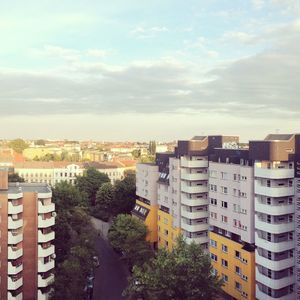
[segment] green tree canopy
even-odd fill
[[[41,139],[37,140],[33,143],[36,145],[45,146],[46,142],[45,140]]]
[[[216,276],[212,274],[212,269],[208,255],[204,253],[201,246],[194,243],[187,245],[181,236],[172,252],[163,249],[159,250],[157,256],[142,266],[134,266],[133,273],[128,286],[124,293],[129,299],[137,299],[139,296],[146,300],[183,300],[212,300],[217,299],[221,292],[222,281]]]
[[[147,228],[143,222],[136,218],[130,215],[120,214],[115,219],[108,233],[108,238],[113,248],[119,252],[122,252],[127,263],[131,266],[135,264],[141,265],[152,256],[152,252],[150,246],[148,242],[146,242]]]
[[[22,153],[24,149],[28,148],[29,145],[22,139],[19,138],[11,141],[10,140],[9,147],[11,148],[18,153]]]
[[[102,185],[104,183],[110,182],[110,181],[109,177],[105,174],[98,171],[94,168],[89,168],[84,172],[83,176],[78,176],[76,181],[76,185],[79,190],[86,193],[90,202],[91,205],[94,206],[96,201],[96,195],[98,190]]]
[[[24,182],[24,179],[21,177],[16,173],[11,173],[13,174],[9,174],[8,177],[8,181],[11,182]]]

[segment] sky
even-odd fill
[[[86,139],[118,141],[133,140],[137,141],[158,140],[165,141],[190,138],[196,135],[216,134],[239,135],[242,141],[253,139],[262,139],[269,133],[300,133],[300,0],[153,0],[116,0],[112,1],[96,0],[26,0],[1,0],[0,7],[0,139],[18,138]]]

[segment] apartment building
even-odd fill
[[[52,227],[55,223],[55,206],[51,200],[52,194],[51,189],[46,183],[8,183],[8,175],[6,169],[1,169],[0,172],[0,243],[1,247],[0,256],[0,299],[16,300],[29,299],[45,300],[49,298],[50,286],[54,279],[55,253],[53,242],[55,235]]]
[[[300,135],[288,134],[270,134],[262,141],[250,141],[249,147],[250,151],[250,156],[254,161],[254,169],[255,181],[254,185],[255,199],[255,239],[256,249],[255,253],[256,267],[256,298],[263,299],[269,300],[274,299],[286,300],[300,299],[299,278],[300,271],[299,267],[300,257],[300,237],[299,232],[300,224],[299,205],[300,201],[299,194],[299,165],[300,143]]]
[[[224,284],[223,289],[231,299],[255,299],[255,262],[254,211],[254,174],[253,163],[249,158],[249,150],[237,149],[217,149],[210,155],[209,168],[209,217],[210,231],[209,233],[210,243],[209,247],[213,271],[223,278]]]
[[[158,228],[157,227],[157,212],[158,208],[157,197],[157,183],[159,175],[158,166],[154,164],[146,164],[142,163],[137,165],[136,184],[136,193],[137,197],[136,204],[132,212],[132,215],[137,217],[143,221],[148,228],[148,232],[147,239],[155,250],[157,247],[158,236],[157,235]]]

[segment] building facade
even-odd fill
[[[1,220],[0,225],[1,235],[0,239],[1,243],[0,260],[1,269],[0,292],[0,299],[7,300],[13,300],[32,299],[45,300],[49,298],[50,286],[54,279],[55,253],[53,242],[55,235],[52,227],[55,223],[55,206],[51,199],[52,195],[51,188],[45,183],[34,184],[24,183],[8,183],[8,175],[6,170],[0,170],[0,208]]]

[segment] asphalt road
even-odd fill
[[[124,300],[125,298],[121,295],[123,290],[127,287],[127,281],[128,271],[119,257],[112,249],[106,240],[101,237],[99,237],[96,242],[96,245],[100,262],[100,267],[95,270],[94,290],[93,295],[93,300]]]

